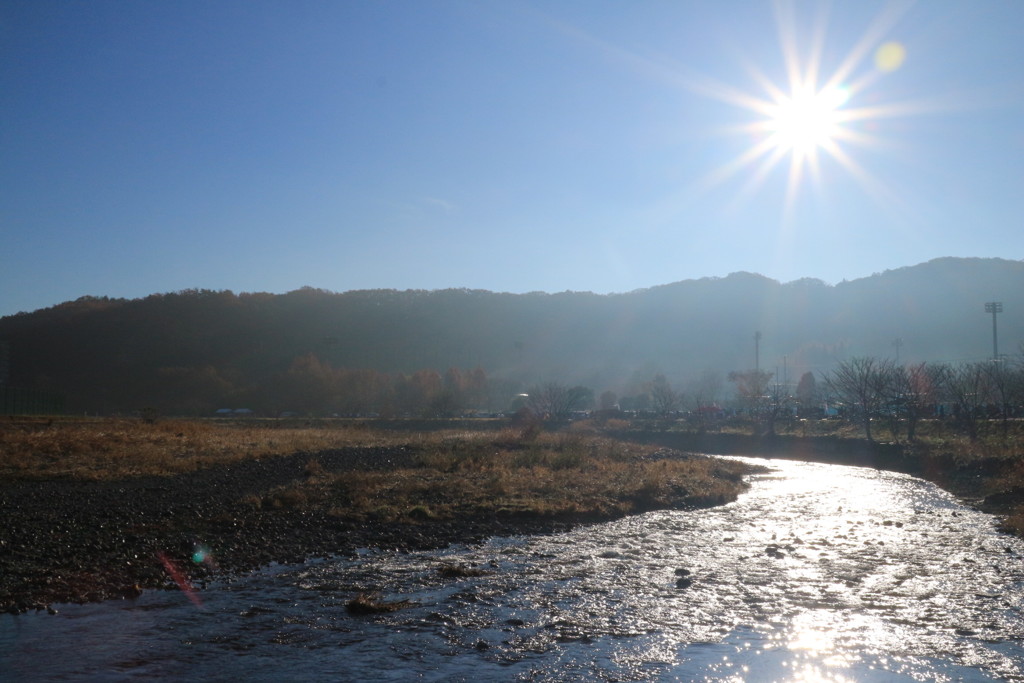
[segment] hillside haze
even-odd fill
[[[431,291],[368,290],[337,293],[305,288],[282,295],[193,290],[130,300],[87,297],[42,310],[0,318],[0,339],[6,356],[8,385],[22,389],[61,394],[70,412],[125,412],[152,406],[166,413],[203,414],[224,406],[247,406],[265,414],[300,408],[318,412],[309,379],[344,371],[352,386],[404,383],[427,370],[447,383],[478,375],[494,386],[474,407],[501,410],[514,393],[545,382],[585,385],[596,393],[634,394],[656,374],[663,374],[680,392],[708,377],[755,366],[755,333],[760,331],[759,365],[793,384],[806,370],[821,375],[839,361],[855,356],[899,357],[901,363],[977,360],[992,356],[992,319],[983,306],[988,301],[1003,301],[1004,311],[998,317],[1000,353],[1019,354],[1024,334],[1024,262],[999,259],[946,258],[834,285],[808,279],[783,284],[749,272],[682,282],[622,294],[562,293],[512,294],[460,289]],[[327,393],[318,398],[325,411],[374,408]],[[717,390],[723,399],[732,389],[719,382]]]

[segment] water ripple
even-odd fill
[[[992,518],[965,508],[935,486],[907,476],[862,469],[772,460],[773,472],[753,477],[751,491],[729,506],[694,512],[655,512],[550,537],[494,539],[483,546],[413,554],[368,553],[358,561],[324,561],[266,571],[207,590],[202,611],[175,594],[147,594],[132,604],[69,607],[56,617],[25,616],[0,622],[0,677],[136,679],[163,675],[224,679],[335,678],[343,680],[518,680],[901,681],[1024,680],[1024,545],[995,531]],[[394,613],[354,617],[344,607],[355,593],[368,591],[416,605]],[[55,647],[74,656],[46,657]]]

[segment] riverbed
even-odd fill
[[[0,615],[0,680],[135,680],[139,679],[433,681],[511,680],[686,681],[961,681],[1024,680],[1024,543],[996,532],[993,518],[963,506],[941,489],[913,477],[870,469],[777,460],[753,460],[772,471],[750,477],[751,489],[734,503],[706,510],[655,512],[548,536],[495,538],[482,545],[416,553],[365,552],[358,558],[278,566],[202,588],[147,592],[134,600],[57,606],[57,614]],[[384,614],[354,615],[345,606],[360,592],[383,602],[410,601],[404,608]]]

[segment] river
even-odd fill
[[[1024,680],[1024,543],[995,531],[993,518],[965,507],[941,489],[913,477],[869,469],[778,460],[756,460],[772,471],[750,477],[752,488],[734,503],[709,510],[655,512],[552,536],[499,538],[480,546],[410,554],[366,552],[359,560],[321,560],[298,566],[276,566],[195,592],[149,592],[134,601],[58,606],[59,612],[0,617],[0,680],[135,680],[139,679],[424,681],[533,680],[660,681],[949,681]],[[357,592],[373,592],[386,601],[410,600],[415,604],[388,614],[355,616],[345,606]]]

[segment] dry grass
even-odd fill
[[[68,420],[9,420],[0,431],[0,475],[8,480],[58,477],[94,480],[111,480],[140,475],[171,475],[246,459],[350,447],[400,447],[416,455],[410,464],[385,471],[362,470],[328,471],[315,457],[307,464],[302,480],[246,498],[245,503],[263,510],[316,508],[345,519],[418,522],[481,515],[515,515],[611,517],[642,510],[732,499],[742,489],[740,464],[699,457],[649,458],[652,447],[612,439],[591,428],[549,433],[532,430],[515,431],[402,433],[341,426],[277,426],[273,423],[169,420],[154,424],[132,419]]]
[[[1024,420],[1010,420],[1006,426],[1006,434],[1001,420],[979,420],[978,425],[978,439],[971,441],[952,418],[943,420],[923,419],[917,422],[915,443],[935,451],[957,453],[959,458],[968,459],[975,457],[1007,457],[1024,453]],[[775,422],[775,432],[780,435],[799,437],[830,437],[845,439],[861,440],[865,438],[863,427],[858,422],[836,419],[813,419],[781,418]],[[878,442],[896,441],[907,444],[907,424],[905,419],[899,423],[898,436],[894,439],[886,419],[873,419],[872,424],[872,436]],[[716,426],[714,431],[729,434],[752,434],[752,426],[749,420],[735,418]]]
[[[138,419],[60,419],[52,420],[20,418],[0,421],[0,476],[8,480],[34,478],[116,479],[144,475],[167,475],[188,472],[218,464],[305,451],[317,451],[354,445],[390,445],[396,437],[355,426],[306,428],[298,426],[278,426],[272,422],[253,421],[236,423],[198,420],[168,420],[153,424]]]
[[[1002,531],[1020,537],[1024,537],[1024,506],[1017,506],[1012,513],[1006,516],[1002,521],[999,526]]]
[[[509,431],[486,434],[422,434],[415,446],[418,451],[416,466],[385,471],[363,471],[317,474],[267,495],[260,506],[287,506],[289,499],[324,508],[339,517],[383,521],[421,521],[483,515],[614,516],[643,510],[732,499],[742,487],[739,476],[747,469],[737,463],[701,457],[649,458],[650,447],[577,432],[545,433],[526,441]]]

